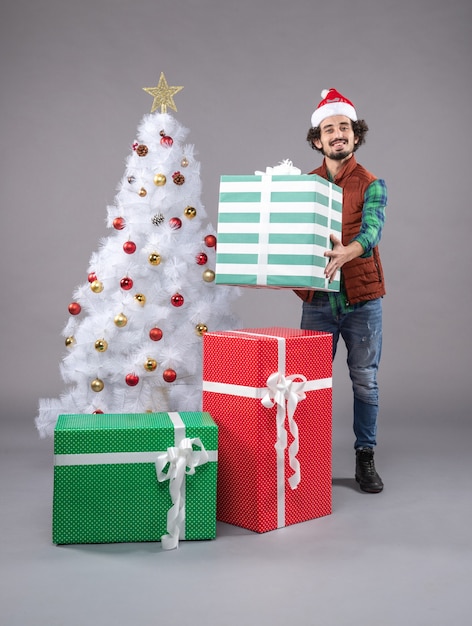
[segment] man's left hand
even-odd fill
[[[324,256],[330,259],[324,271],[326,277],[330,283],[334,280],[337,271],[341,269],[343,265],[353,259],[362,255],[364,251],[360,243],[355,240],[346,246],[335,236],[331,234],[330,239],[333,245],[332,249],[325,252]]]

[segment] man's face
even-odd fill
[[[333,160],[343,160],[351,155],[358,140],[354,135],[351,121],[348,117],[341,115],[335,115],[324,119],[320,124],[320,139],[314,141],[315,146],[322,151],[325,156]]]

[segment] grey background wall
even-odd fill
[[[383,413],[402,426],[419,425],[468,420],[471,399],[470,326],[472,302],[470,234],[472,223],[469,197],[472,89],[470,81],[472,5],[468,0],[338,0],[323,3],[315,0],[240,0],[231,4],[217,0],[16,0],[3,6],[0,24],[1,262],[2,267],[0,381],[2,420],[15,419],[33,424],[38,397],[55,397],[63,388],[58,366],[63,353],[62,329],[74,287],[84,281],[90,255],[108,232],[105,226],[106,206],[112,202],[137,125],[153,103],[142,87],[156,85],[162,70],[171,84],[185,87],[176,97],[177,119],[190,129],[189,141],[196,146],[202,167],[203,199],[212,222],[216,224],[219,174],[251,173],[288,157],[305,172],[319,164],[319,156],[304,142],[310,118],[324,88],[333,86],[350,98],[370,127],[367,144],[358,151],[358,160],[389,183],[388,221],[381,247],[389,291],[385,301],[385,343],[381,376]],[[237,305],[245,326],[299,326],[300,302],[291,292],[246,290]],[[335,402],[339,413],[350,406],[350,390],[346,375],[336,378]],[[342,355],[335,368],[343,370]]]

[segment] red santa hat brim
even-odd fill
[[[311,120],[312,127],[318,127],[323,120],[329,117],[337,115],[343,115],[354,121],[358,120],[355,108],[351,102],[334,89],[329,90],[324,90],[321,95],[323,99],[322,100],[312,115]]]

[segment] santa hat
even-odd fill
[[[353,121],[357,121],[357,115],[353,104],[332,87],[328,90],[322,90],[321,95],[322,99],[318,106],[312,115],[311,120],[312,127],[317,127],[325,118],[336,115],[344,115]]]

